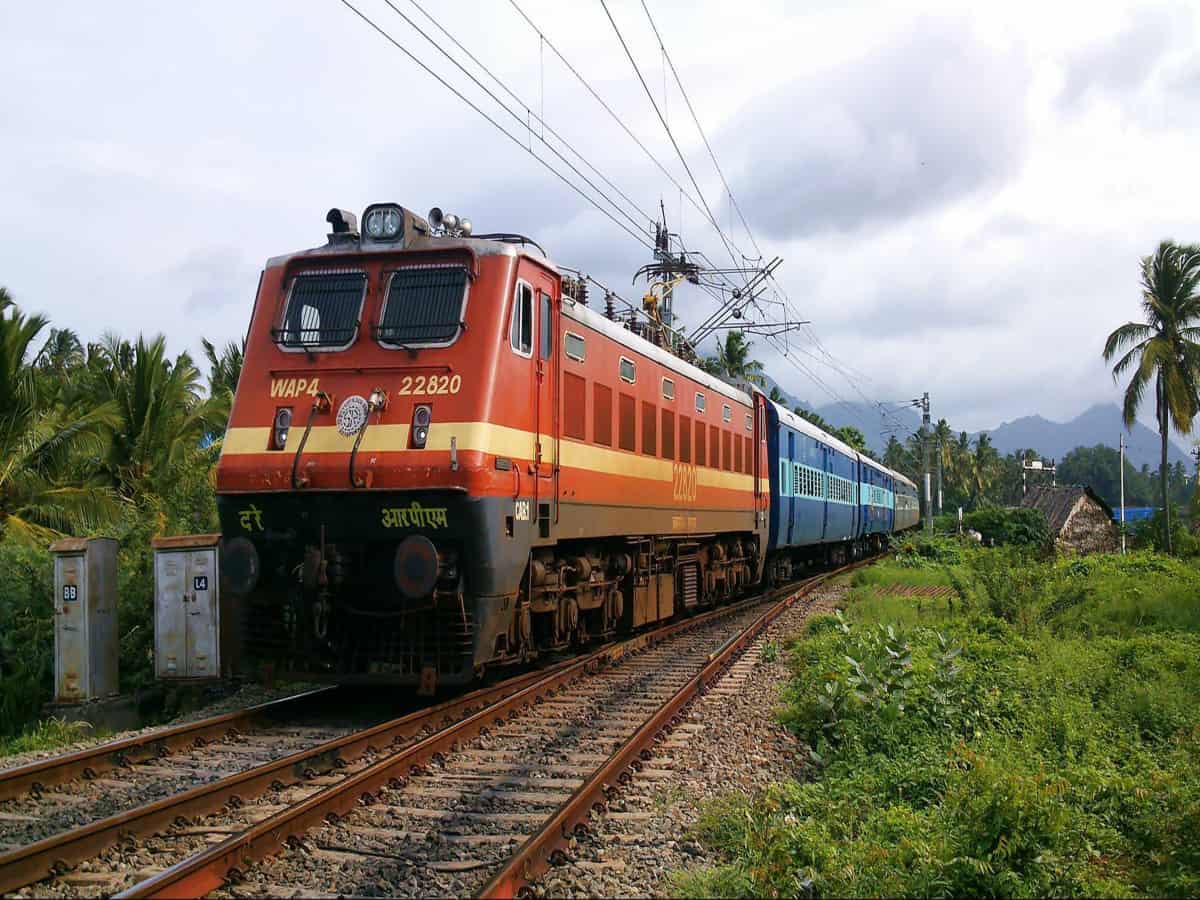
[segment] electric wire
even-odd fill
[[[670,141],[702,203],[707,218],[720,238],[736,267],[738,261],[733,248],[712,212],[692,171],[645,79],[626,41],[610,11],[606,0],[599,1],[630,63]]]
[[[461,72],[520,124],[522,124],[522,118],[509,107],[456,59],[440,44],[396,6],[392,0],[382,0],[385,4]],[[544,146],[564,163],[594,191],[603,198],[619,213],[626,218],[635,229],[640,228],[640,223],[602,191],[573,164],[554,147],[545,141],[544,134],[540,139]]]
[[[408,0],[412,5],[450,41],[535,120],[547,131],[560,142],[599,178],[622,198],[648,222],[652,225],[658,221],[643,209],[618,186],[584,156],[560,133],[546,122],[543,116],[533,112],[529,105],[486,65],[482,62],[468,49],[443,25],[416,0]],[[541,44],[546,44],[542,39]]]
[[[630,228],[560,171],[551,166],[548,161],[534,153],[530,147],[434,70],[377,23],[348,0],[338,0],[347,8],[448,90],[519,147],[525,150],[561,181],[644,247],[652,251],[655,246],[637,231]],[[511,115],[511,110],[504,107]]]

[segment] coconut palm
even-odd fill
[[[724,377],[732,381],[744,381],[760,385],[764,383],[763,366],[759,361],[750,358],[749,353],[752,343],[747,341],[741,331],[730,331],[723,342],[717,344],[717,356],[704,358],[699,364],[700,368],[719,377]]]
[[[39,405],[34,369],[27,362],[30,346],[47,323],[43,316],[22,316],[6,291],[0,290],[0,532],[5,540],[40,544],[64,531],[100,527],[113,521],[119,513],[118,499],[110,490],[81,475],[80,458],[98,458],[107,448],[107,434],[116,419],[111,404],[94,404],[84,413],[75,416],[59,408],[44,411]]]
[[[186,353],[181,353],[173,363],[166,355],[165,337],[158,335],[148,341],[140,335],[134,344],[107,334],[99,347],[91,364],[91,389],[95,395],[114,405],[118,419],[104,466],[110,478],[128,497],[147,489],[159,490],[167,486],[177,465],[190,452],[196,450],[209,425],[200,392],[200,373]]]
[[[245,342],[238,343],[230,341],[219,351],[210,341],[202,338],[202,343],[210,368],[208,379],[209,389],[209,397],[206,403],[206,416],[213,436],[218,439],[224,434],[231,410],[233,398],[239,380],[244,359]]]
[[[1112,369],[1114,381],[1131,368],[1133,373],[1124,393],[1123,414],[1127,428],[1134,424],[1147,387],[1153,382],[1156,418],[1161,441],[1160,482],[1164,519],[1164,548],[1171,551],[1168,470],[1169,431],[1172,426],[1182,435],[1190,432],[1193,420],[1200,409],[1197,380],[1200,360],[1200,246],[1175,244],[1164,240],[1154,254],[1141,260],[1142,306],[1145,322],[1126,322],[1108,335],[1103,352],[1104,361],[1110,362],[1120,354]]]

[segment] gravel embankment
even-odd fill
[[[110,742],[146,734],[171,726],[190,722],[235,711],[296,694],[315,688],[320,685],[301,683],[287,683],[268,688],[255,684],[247,684],[234,692],[164,723],[131,730],[94,736],[54,748],[9,755],[0,755],[0,769],[13,768],[50,757],[63,755]]]
[[[671,734],[659,753],[610,806],[609,813],[572,849],[571,862],[548,873],[535,888],[539,897],[585,897],[671,896],[673,872],[712,866],[721,863],[694,839],[693,830],[706,801],[737,791],[750,795],[769,784],[790,777],[805,777],[803,745],[776,721],[780,689],[790,674],[782,651],[773,662],[762,661],[760,654],[767,641],[782,644],[801,632],[807,618],[842,606],[849,588],[843,583],[821,587],[809,600],[784,613],[742,657],[748,665],[736,667],[693,705],[683,723]]]

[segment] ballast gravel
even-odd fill
[[[750,795],[781,779],[807,777],[805,745],[779,724],[775,716],[780,704],[780,690],[790,676],[783,645],[802,633],[807,618],[843,607],[849,588],[841,578],[789,609],[748,649],[744,659],[755,663],[740,674],[736,668],[689,708],[689,713],[646,767],[657,773],[667,769],[666,777],[635,776],[601,819],[592,821],[588,834],[574,842],[569,862],[546,873],[533,890],[538,897],[668,897],[674,894],[673,873],[716,866],[723,862],[694,839],[694,828],[706,802],[731,793]],[[773,641],[781,651],[772,662],[762,659],[762,648]]]

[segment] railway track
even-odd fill
[[[0,890],[35,896],[193,896],[214,891],[226,896],[352,894],[410,895],[483,893],[501,897],[519,892],[551,863],[615,787],[639,767],[688,702],[716,678],[777,614],[833,572],[776,592],[698,616],[374,727],[344,735],[0,855]]]

